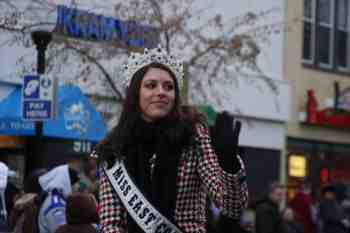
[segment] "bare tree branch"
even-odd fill
[[[277,9],[270,9],[257,12],[247,12],[243,14],[229,19],[224,22],[220,14],[212,17],[201,18],[210,8],[209,6],[198,9],[192,9],[193,0],[151,0],[147,1],[139,0],[131,0],[129,1],[121,1],[113,6],[116,18],[127,21],[133,20],[141,24],[156,27],[159,31],[160,42],[167,51],[174,50],[184,51],[187,55],[183,57],[185,65],[192,67],[190,72],[204,74],[206,78],[198,79],[196,75],[186,74],[198,89],[203,92],[203,96],[207,95],[204,91],[204,85],[211,85],[212,80],[222,78],[226,74],[225,67],[231,65],[238,67],[245,67],[256,73],[274,91],[278,90],[272,79],[266,76],[257,64],[257,59],[261,50],[260,44],[269,39],[271,35],[279,33],[286,25],[282,22],[277,22],[269,24],[261,24],[265,22],[265,18]],[[79,56],[81,60],[77,61],[80,65],[79,74],[73,78],[92,79],[91,72],[96,67],[113,91],[118,101],[123,101],[123,97],[112,79],[114,73],[110,71],[109,67],[104,65],[100,61],[112,60],[132,49],[117,42],[113,43],[100,42],[98,48],[73,39],[68,41],[53,41],[54,45],[61,43],[70,51]],[[13,43],[21,44],[25,47],[25,38],[32,29],[42,26],[50,26],[54,24],[41,21],[22,25],[18,24],[18,9],[15,9],[10,0],[0,0],[0,4],[4,3],[14,14],[9,16],[9,25],[0,21],[0,30],[10,33]],[[47,0],[33,0],[22,14],[30,13],[33,18],[42,11],[52,12],[55,7]],[[49,59],[49,64],[57,66],[56,70],[65,68],[66,63],[64,56],[69,57],[68,53],[56,51],[52,56],[60,56],[62,60],[58,65]],[[78,6],[76,1],[71,1],[71,5]],[[198,23],[189,25],[193,20]],[[8,40],[2,44],[8,46]],[[242,31],[242,27],[247,29]]]
[[[102,72],[106,79],[109,84],[116,95],[117,99],[117,102],[121,102],[123,101],[123,97],[120,92],[115,85],[112,78],[102,65],[93,57],[89,55],[89,54],[82,50],[80,50],[72,46],[68,45],[66,45],[66,48],[78,53],[79,54],[85,57],[92,63],[98,67],[101,72]]]
[[[205,49],[201,51],[196,53],[195,56],[194,56],[189,60],[188,65],[194,65],[199,59],[207,54],[212,51],[212,50],[217,48],[221,46],[219,45],[222,45],[222,41],[216,40],[217,41],[213,41],[210,43],[208,45]]]
[[[0,3],[4,3],[4,5],[6,5],[13,9],[17,9],[16,5],[10,2],[12,1],[9,0],[1,0]]]

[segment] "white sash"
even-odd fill
[[[117,160],[114,166],[110,169],[104,169],[105,173],[107,176],[114,190],[118,195],[127,210],[132,217],[139,226],[146,233],[183,233],[154,207],[149,202],[139,190],[133,182],[128,174],[123,161]]]

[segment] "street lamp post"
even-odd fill
[[[45,57],[45,53],[48,45],[51,41],[52,39],[52,35],[50,32],[46,31],[35,31],[31,34],[33,42],[36,46],[37,52],[37,73],[40,74],[44,74],[45,72],[45,61],[46,61]]]
[[[35,136],[29,142],[29,152],[28,156],[26,160],[26,172],[27,174],[34,169],[40,167],[41,163],[40,155],[42,135],[43,125],[43,121],[35,121]],[[31,36],[32,40],[36,47],[37,53],[37,71],[38,75],[45,74],[46,61],[45,54],[48,46],[52,39],[52,34],[47,31],[37,30],[39,31],[32,31]]]

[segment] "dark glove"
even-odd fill
[[[217,114],[216,120],[214,126],[210,128],[210,133],[214,150],[218,157],[220,166],[227,172],[232,173],[236,173],[241,168],[237,155],[239,151],[239,147],[238,145],[239,141],[239,137],[241,126],[241,121],[236,121],[232,115],[225,111]]]

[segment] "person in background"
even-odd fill
[[[306,183],[305,183],[301,185],[293,199],[291,200],[289,204],[290,208],[292,208],[295,215],[295,217],[296,221],[297,221],[303,225],[305,233],[316,233],[316,225],[315,223],[312,215],[314,210],[314,201],[311,195],[312,190],[311,185],[312,184]]]
[[[218,226],[218,222],[220,217],[220,211],[210,199],[208,197],[206,206],[207,216],[206,215],[207,220],[206,229],[207,233],[215,233],[219,232]]]
[[[87,193],[75,192],[68,196],[66,204],[66,224],[59,226],[55,233],[98,233],[98,223],[99,219],[97,211],[97,202],[93,194]]]
[[[294,215],[293,208],[292,210],[289,206],[282,211],[283,227],[283,232],[280,233],[304,233],[304,229],[303,225],[296,221]]]
[[[274,182],[269,185],[268,195],[264,199],[256,204],[256,223],[255,225],[256,229],[255,233],[278,233],[283,232],[282,223],[282,217],[279,210],[280,205],[284,199],[285,195],[285,187],[277,182]]]
[[[43,191],[47,193],[46,197],[41,206],[38,218],[38,222],[39,228],[40,233],[54,233],[60,225],[64,225],[66,222],[66,199],[72,192],[79,182],[78,172],[71,168],[67,165],[61,165],[54,168],[48,172],[43,175],[39,177],[39,183]]]
[[[0,232],[8,232],[9,230],[9,213],[10,213],[13,206],[14,201],[15,197],[19,191],[15,186],[10,180],[10,176],[16,176],[16,172],[15,172],[11,170],[10,169],[5,162],[0,162]]]
[[[21,194],[21,190],[17,187],[16,186],[13,182],[9,181],[8,182],[5,191],[5,200],[7,212],[8,216],[9,216],[12,211],[15,202]]]
[[[331,185],[322,188],[322,198],[319,207],[319,215],[321,222],[322,228],[321,226],[322,233],[347,233],[350,228],[350,223],[345,214],[344,210],[339,202],[338,202],[336,194],[336,188]]]
[[[96,199],[98,196],[98,167],[96,159],[89,157],[88,159],[84,160],[83,165],[83,171],[81,174],[80,178],[81,186],[85,186],[86,191],[91,193],[95,195]]]
[[[236,122],[231,130],[233,137],[229,147],[222,150],[213,148],[207,124],[201,115],[193,108],[181,105],[180,92],[183,81],[183,65],[174,57],[159,47],[149,50],[145,50],[143,54],[137,53],[130,56],[128,63],[124,68],[124,74],[127,90],[123,108],[118,124],[100,144],[97,149],[96,153],[105,171],[101,174],[99,192],[100,214],[100,221],[103,232],[108,233],[116,232],[121,233],[131,232],[140,233],[148,226],[156,227],[158,231],[181,231],[185,233],[206,233],[206,202],[208,195],[225,216],[238,220],[248,201],[248,195],[245,170],[243,162],[237,154],[238,142],[240,127]],[[133,196],[128,201],[124,196],[138,190],[138,194]],[[160,213],[160,225],[155,221],[156,211]],[[216,135],[224,135],[219,131]],[[132,187],[129,182],[135,183]],[[120,193],[121,188],[124,192]]]
[[[255,213],[253,209],[249,208],[243,212],[243,213],[240,220],[240,225],[243,230],[241,231],[244,232],[255,232]]]
[[[45,169],[37,169],[32,171],[29,175],[25,177],[23,185],[23,190],[16,200],[13,208],[10,214],[9,221],[10,231],[14,233],[39,233],[38,222],[38,217],[40,209],[46,195],[46,192],[43,191],[39,183],[39,177],[48,171]]]

